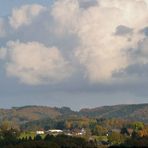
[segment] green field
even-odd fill
[[[27,131],[29,132],[22,132],[20,135],[20,139],[25,138],[29,139],[27,138],[31,137],[33,140],[36,135],[36,133],[35,132],[31,132]],[[42,134],[41,136],[43,139],[46,135],[47,134]]]

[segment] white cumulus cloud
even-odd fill
[[[45,7],[41,6],[43,5],[34,4],[32,5],[23,5],[22,7],[13,9],[12,14],[13,15],[9,18],[10,24],[11,26],[16,29],[24,25],[28,25],[32,23],[33,19],[39,15],[39,14],[45,10]]]
[[[32,85],[51,83],[59,82],[66,78],[67,78],[71,75],[72,69],[70,65],[64,58],[60,52],[56,47],[47,47],[40,43],[36,42],[20,43],[22,42],[16,41],[17,42],[12,41],[7,43],[7,47],[4,49],[8,52],[4,54],[7,58],[6,67],[7,74],[10,76],[13,76],[18,78],[24,83]]]
[[[144,35],[139,33],[140,29],[144,28],[148,22],[148,16],[146,12],[148,12],[148,6],[145,0],[102,0],[98,0],[98,5],[93,6],[86,9],[81,9],[77,0],[74,1],[70,0],[58,0],[54,6],[52,13],[58,24],[62,24],[63,29],[67,29],[71,31],[78,37],[79,41],[79,47],[75,51],[75,55],[77,59],[80,63],[85,69],[85,76],[89,78],[91,82],[98,82],[108,80],[112,78],[113,73],[117,72],[129,66],[133,60],[129,54],[129,48],[137,48],[139,41],[144,39]],[[120,36],[116,35],[116,30],[121,26],[126,26],[123,28],[130,28],[133,32],[125,36]]]

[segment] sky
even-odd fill
[[[78,110],[82,108],[89,108],[107,105],[124,104],[148,103],[148,0],[60,0],[6,0],[0,2],[0,108],[10,108],[15,106],[36,105],[55,106],[59,107],[66,106],[70,107],[74,110]]]

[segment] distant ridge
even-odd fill
[[[148,122],[148,103],[144,103],[146,104],[129,104],[131,105],[125,104],[110,106],[104,106],[91,109],[81,109],[79,113],[83,116],[95,117],[102,118],[121,118],[133,120],[140,120],[138,121]]]
[[[105,106],[88,109],[88,108],[81,109],[80,111],[76,112],[77,111],[73,111],[68,107],[64,107],[60,108],[56,107],[40,106],[35,106],[37,105],[32,106],[14,107],[11,109],[0,109],[0,120],[7,120],[16,121],[20,123],[28,122],[45,119],[49,118],[53,119],[60,118],[62,117],[67,118],[71,116],[81,117],[100,118],[108,118],[106,119],[115,118],[119,118],[131,120],[135,120],[142,121],[148,123],[148,103],[144,103],[146,104],[129,104],[131,105],[125,104],[110,106]]]

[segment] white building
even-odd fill
[[[53,132],[51,133],[55,132],[62,133],[64,131],[57,129],[50,129],[52,130],[48,130],[48,132]]]
[[[36,131],[36,134],[39,135],[44,134],[44,131]]]
[[[53,134],[59,134],[63,133],[63,131],[58,129],[51,129],[45,132]]]

